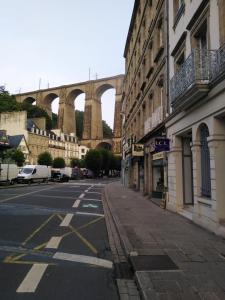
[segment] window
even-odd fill
[[[173,0],[173,4],[174,16],[174,26],[173,28],[175,29],[181,17],[184,12],[185,8],[185,5],[184,0]]]
[[[209,135],[208,127],[204,124],[203,123],[200,127],[200,133],[201,153],[201,192],[202,196],[211,198],[211,184],[210,165],[210,155],[208,145],[207,138]]]

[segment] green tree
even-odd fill
[[[106,138],[112,138],[113,136],[113,132],[109,125],[105,122],[107,121],[102,120],[103,130],[103,137]]]
[[[108,175],[109,173],[110,162],[111,156],[109,151],[105,149],[99,149],[98,151],[100,152],[102,159],[102,170],[104,175]]]
[[[56,168],[65,168],[65,162],[64,158],[60,157],[56,157],[53,161],[53,167]]]
[[[48,152],[46,151],[42,153],[38,156],[38,163],[39,165],[43,165],[52,166],[53,160],[51,154]]]
[[[25,157],[22,151],[20,150],[15,149],[11,149],[6,151],[5,158],[7,158],[11,159],[16,162],[16,163],[19,167],[23,166],[23,165],[25,161]]]
[[[80,167],[80,159],[78,158],[71,158],[70,162],[70,166],[73,168],[76,167]]]
[[[95,176],[98,176],[102,166],[102,157],[100,151],[95,149],[92,149],[88,151],[85,157],[85,163],[88,169],[89,169],[93,172]]]
[[[76,126],[76,134],[78,138],[79,139],[81,140],[82,139],[83,127],[84,112],[83,111],[75,110]]]
[[[3,90],[1,90],[0,95],[0,113],[5,112],[20,111],[21,105],[21,104],[17,102],[14,96],[10,95],[7,91]]]

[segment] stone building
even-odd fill
[[[171,113],[166,123],[167,135],[171,144],[171,150],[168,155],[168,197],[167,208],[182,214],[197,223],[217,233],[225,233],[224,223],[225,219],[225,186],[224,182],[225,172],[225,1],[206,0],[184,1],[170,0],[169,13],[170,69],[169,67]]]
[[[151,197],[160,199],[163,197],[166,184],[166,168],[163,147],[156,147],[166,142],[165,119],[168,111],[167,98],[168,93],[167,78],[167,67],[168,63],[167,56],[167,10],[168,1],[161,0],[157,1],[145,0],[136,0],[135,2],[125,47],[124,55],[125,59],[125,70],[124,89],[122,106],[123,122],[123,171],[124,183],[129,186],[141,191]]]
[[[38,159],[39,154],[48,151],[52,155],[53,159],[57,157],[63,157],[67,165],[70,165],[71,158],[77,157],[78,159],[79,153],[79,146],[77,142],[77,138],[73,135],[64,134],[60,131],[45,131],[45,121],[41,118],[32,119],[27,119],[27,113],[24,111],[20,112],[0,113],[0,129],[6,130],[9,136],[23,135],[25,139],[29,149],[28,163],[32,164],[36,164]],[[39,126],[38,128],[37,123]]]

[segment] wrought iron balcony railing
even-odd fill
[[[216,52],[215,50],[211,58],[211,65],[210,80],[213,81],[225,74],[225,45],[224,43]]]
[[[201,51],[198,49],[194,49],[188,58],[187,58],[178,71],[173,77],[170,82],[170,93],[171,103],[174,108],[184,105],[184,108],[191,105],[205,95],[209,90],[209,84],[215,81],[223,75],[225,74],[225,44],[220,49],[216,50],[205,50]]]

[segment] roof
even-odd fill
[[[8,136],[9,143],[12,148],[18,148],[18,147],[23,139],[25,139],[24,135],[16,135],[14,136]]]

